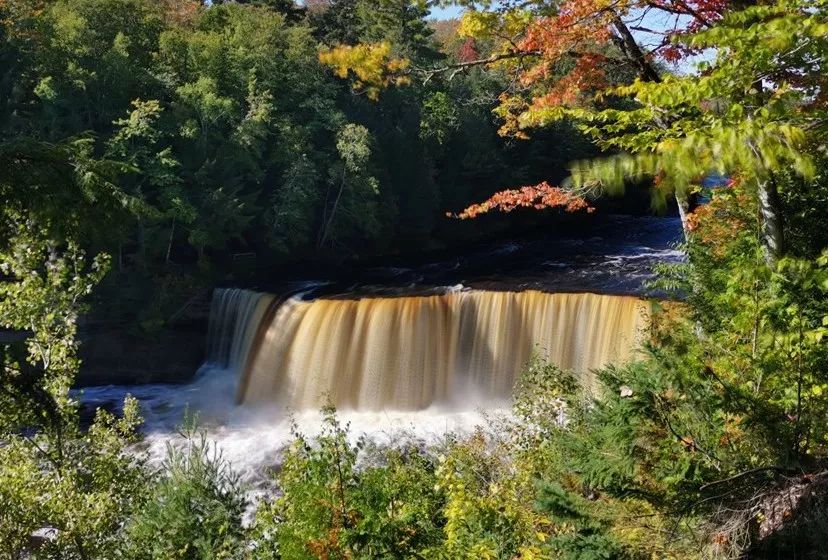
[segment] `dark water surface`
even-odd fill
[[[602,216],[588,231],[557,232],[479,245],[467,249],[461,254],[422,255],[414,258],[392,258],[373,265],[356,264],[304,273],[300,270],[290,272],[287,280],[252,287],[276,293],[305,291],[307,298],[326,296],[356,297],[365,295],[388,296],[438,292],[458,285],[469,288],[518,291],[533,289],[550,292],[592,292],[612,294],[645,295],[647,281],[653,279],[653,264],[665,262],[680,262],[685,256],[677,248],[683,239],[680,220],[676,217],[631,216]]]

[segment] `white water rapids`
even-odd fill
[[[197,413],[199,427],[216,446],[254,492],[272,486],[271,469],[280,465],[283,448],[293,439],[292,420],[301,432],[309,437],[318,434],[322,424],[322,416],[319,410],[292,411],[280,406],[238,406],[235,401],[236,380],[218,370],[213,370],[188,385],[103,386],[86,388],[81,391],[81,400],[87,408],[102,406],[119,410],[125,396],[130,394],[139,400],[145,422],[142,431],[145,437],[138,448],[148,453],[150,464],[159,465],[166,455],[168,444],[183,444],[184,440],[179,431],[186,413]],[[338,411],[338,419],[349,427],[352,442],[364,435],[380,445],[411,443],[419,445],[442,441],[451,434],[466,433],[486,423],[485,415],[508,413],[508,402],[491,402],[485,412],[479,408],[460,410],[437,406],[418,411]]]

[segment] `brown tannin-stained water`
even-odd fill
[[[517,375],[533,355],[579,374],[583,382],[591,384],[591,370],[630,359],[643,337],[650,306],[637,297],[583,293],[506,292],[475,290],[447,292],[441,295],[302,300],[296,296],[280,303],[271,295],[235,289],[215,291],[208,348],[213,365],[230,370],[238,377],[237,401],[248,404],[276,403],[300,410],[319,408],[328,399],[340,408],[359,410],[420,410],[436,404],[459,405],[508,399]]]

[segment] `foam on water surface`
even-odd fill
[[[322,412],[315,410],[293,411],[276,405],[240,406],[235,403],[235,380],[232,371],[213,370],[192,383],[184,385],[106,386],[83,388],[78,395],[85,408],[92,409],[99,407],[119,411],[125,397],[131,395],[139,400],[144,423],[141,429],[144,437],[137,451],[146,452],[151,465],[159,465],[166,455],[168,444],[179,445],[185,442],[180,430],[187,414],[197,414],[199,427],[255,493],[272,485],[271,470],[280,464],[283,451],[294,437],[294,426],[303,434],[311,437],[319,433],[323,424]],[[406,444],[423,445],[442,442],[451,434],[468,433],[485,424],[487,415],[505,413],[509,403],[493,401],[484,406],[461,409],[437,406],[417,411],[338,411],[337,416],[341,423],[348,426],[350,439],[354,442],[364,436],[379,444],[399,445]]]
[[[556,235],[532,241],[506,242],[491,250],[471,251],[444,261],[368,270],[367,278],[294,282],[281,296],[246,290],[217,290],[213,298],[205,362],[192,384],[88,387],[77,393],[86,411],[101,407],[117,411],[128,393],[138,398],[145,421],[140,449],[148,454],[151,463],[160,464],[169,446],[184,443],[179,431],[187,411],[198,415],[199,426],[256,493],[273,488],[270,470],[279,466],[285,447],[293,438],[293,426],[310,438],[319,433],[324,421],[318,407],[329,397],[339,405],[338,420],[348,425],[351,439],[367,437],[379,444],[430,444],[486,425],[490,415],[508,414],[511,388],[520,369],[533,353],[581,374],[583,382],[591,383],[591,369],[634,357],[649,315],[649,306],[640,297],[656,262],[681,262],[685,256],[675,247],[681,231],[677,219],[629,218],[611,218],[586,239]]]

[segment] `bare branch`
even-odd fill
[[[416,73],[426,76],[426,82],[436,75],[441,73],[452,72],[451,77],[453,77],[458,73],[472,67],[489,65],[502,60],[516,59],[521,59],[532,56],[538,56],[541,50],[523,51],[515,50],[495,55],[484,58],[450,64],[441,67],[433,68],[415,68],[410,71]]]
[[[796,472],[776,465],[772,466],[758,467],[756,468],[747,470],[727,478],[715,481],[702,485],[699,489],[700,491],[704,491],[715,486],[732,482],[747,476],[764,472],[773,471],[780,473],[785,473]]]

